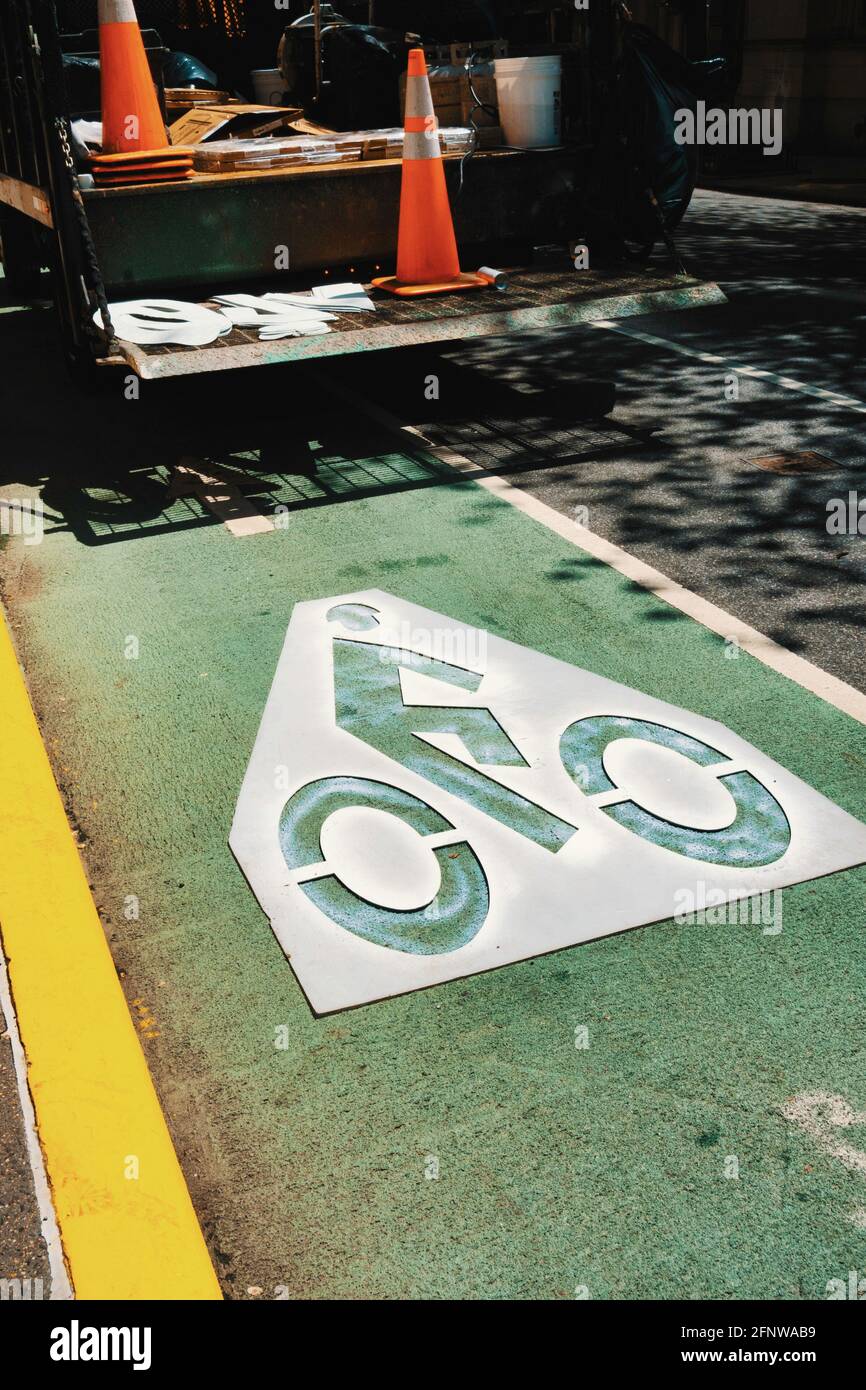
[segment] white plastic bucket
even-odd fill
[[[562,59],[558,54],[549,56],[496,59],[494,63],[500,119],[506,144],[513,147],[526,149],[554,146],[561,144],[562,114]]]
[[[273,69],[252,70],[251,75],[255,101],[262,105],[281,106],[286,84],[279,68]]]

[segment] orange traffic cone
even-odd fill
[[[435,114],[425,57],[423,49],[411,49],[409,56],[407,83],[397,268],[396,276],[372,280],[373,285],[401,296],[413,296],[484,287],[489,283],[478,276],[461,273],[440,145],[438,121]]]
[[[148,182],[185,178],[192,171],[192,149],[169,145],[134,6],[133,0],[99,0],[100,60],[102,103],[102,153],[91,160],[95,178],[100,185],[133,181]]]

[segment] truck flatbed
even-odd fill
[[[721,303],[726,299],[717,284],[681,275],[639,269],[611,272],[574,270],[562,250],[555,257],[561,264],[513,271],[508,291],[485,290],[406,301],[367,287],[376,304],[376,313],[342,315],[333,323],[329,334],[260,342],[255,329],[236,329],[206,347],[157,346],[145,347],[117,341],[114,348],[144,380],[329,357],[339,355],[540,330],[555,330],[594,320]]]
[[[618,219],[599,178],[598,135],[610,118],[606,103],[618,51],[611,5],[594,6],[584,23],[554,24],[570,77],[563,84],[562,146],[523,150],[492,145],[494,127],[481,129],[479,150],[445,156],[444,168],[461,262],[467,271],[485,264],[512,270],[512,288],[403,304],[379,295],[376,314],[338,321],[328,335],[261,343],[254,332],[237,330],[207,348],[146,348],[106,340],[92,325],[95,307],[151,294],[204,303],[217,292],[308,287],[326,281],[367,281],[395,270],[403,161],[391,158],[298,167],[197,172],[182,181],[95,188],[74,157],[62,38],[55,7],[32,0],[9,0],[10,23],[0,28],[0,195],[0,229],[7,286],[23,300],[44,294],[43,268],[47,266],[65,357],[74,378],[87,387],[107,364],[130,364],[145,378],[159,378],[487,336],[552,331],[591,320],[717,303],[724,299],[717,285],[673,274],[663,251],[653,270],[631,263],[575,271],[564,248],[594,234],[593,257],[602,242],[618,251]],[[313,117],[316,102],[304,102],[303,133],[328,133]],[[560,247],[558,262],[539,262],[537,249]],[[611,214],[610,238],[598,236],[597,221],[602,228]],[[560,0],[560,7],[573,19],[570,0]]]

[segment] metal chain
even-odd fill
[[[57,117],[56,124],[60,139],[61,149],[64,156],[64,160],[67,170],[74,171],[75,166],[68,134],[68,129],[67,122]]]
[[[90,320],[85,326],[85,331],[89,336],[98,335],[101,346],[108,346],[102,342],[103,334],[109,341],[115,336],[95,246],[80,189],[70,138],[68,120],[64,117],[55,117],[55,126],[70,186],[92,290],[102,319],[103,330],[102,334]]]

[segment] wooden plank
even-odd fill
[[[0,203],[13,208],[22,214],[48,228],[54,227],[47,193],[40,188],[6,174],[0,172]]]

